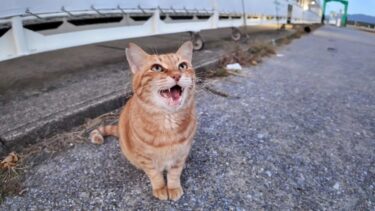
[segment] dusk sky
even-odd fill
[[[348,13],[351,14],[364,14],[368,15],[375,16],[375,0],[349,0],[349,4]],[[327,13],[331,12],[329,11],[334,11],[339,12],[340,9],[344,10],[344,6],[341,3],[337,2],[331,2],[327,4],[326,14]],[[320,1],[323,2],[323,0]]]

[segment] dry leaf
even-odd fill
[[[10,169],[16,166],[18,161],[19,161],[19,157],[15,152],[11,152],[6,158],[5,156],[5,159],[1,161],[0,166],[0,168],[5,170]]]

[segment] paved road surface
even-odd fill
[[[94,208],[108,210],[125,209],[166,210],[215,209],[229,210],[286,210],[290,209],[337,210],[375,210],[375,204],[375,57],[375,35],[363,32],[327,27],[323,27],[312,34],[304,37],[278,50],[279,55],[268,59],[263,64],[243,70],[246,77],[229,77],[208,82],[213,88],[231,94],[229,98],[218,96],[204,90],[199,90],[197,103],[200,123],[194,146],[182,178],[185,195],[177,202],[164,202],[154,199],[151,195],[150,185],[145,175],[131,166],[121,155],[118,144],[114,139],[107,139],[105,144],[101,146],[86,144],[79,145],[51,159],[45,161],[31,170],[25,183],[28,191],[22,196],[7,198],[0,208],[4,210],[31,209],[77,209],[94,210]]]

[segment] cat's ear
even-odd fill
[[[140,47],[133,43],[129,43],[128,47],[125,50],[126,57],[129,64],[130,68],[133,73],[135,73],[140,70],[145,61],[146,57],[147,59],[148,54],[140,48]]]
[[[188,42],[183,43],[181,47],[177,50],[176,54],[180,55],[183,59],[188,60],[191,64],[192,59],[193,49],[193,45],[191,41],[186,41]]]

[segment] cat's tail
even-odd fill
[[[102,137],[109,136],[113,136],[118,137],[118,126],[116,125],[108,125],[104,126],[101,126],[94,130],[90,132],[90,139],[92,143],[97,144],[101,144],[104,142],[104,138]]]

